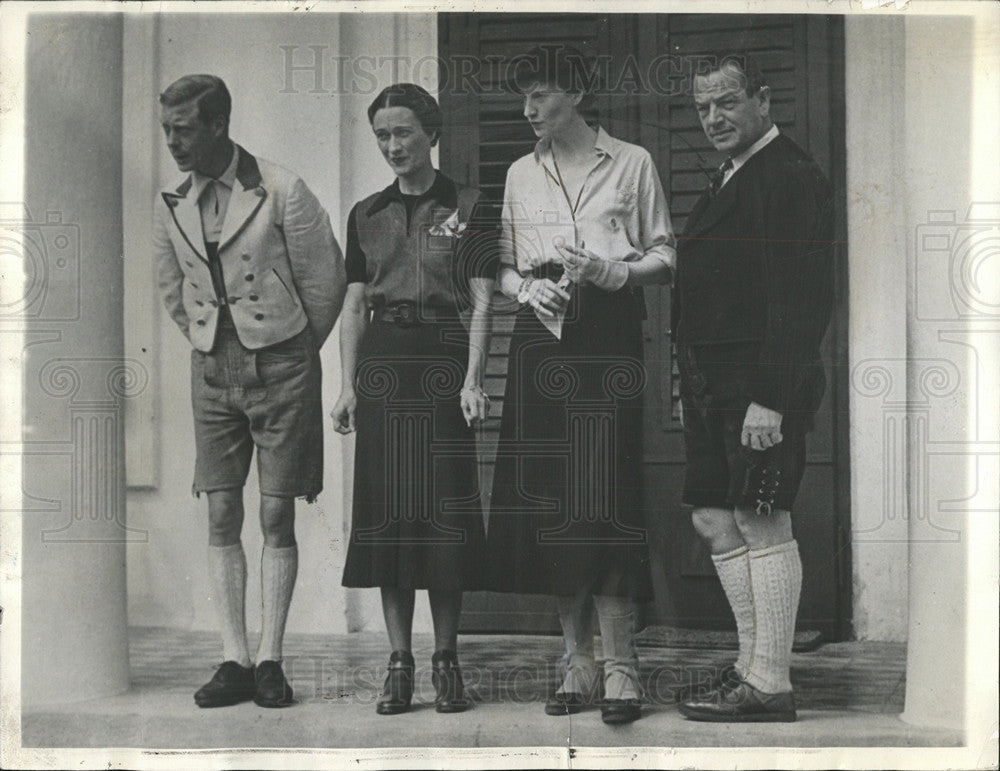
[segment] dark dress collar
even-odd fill
[[[434,181],[428,190],[418,196],[418,200],[430,199],[435,201],[445,208],[457,208],[457,188],[454,182],[439,171],[436,171]],[[379,193],[366,212],[367,216],[371,216],[383,209],[393,202],[403,203],[403,195],[400,190],[398,177],[394,182]]]

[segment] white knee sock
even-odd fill
[[[605,697],[609,699],[636,699],[640,697],[638,679],[638,657],[635,642],[637,619],[637,604],[633,601],[622,597],[598,595],[594,598],[598,613],[602,643],[602,651],[605,661]]]
[[[753,599],[750,589],[750,571],[748,555],[749,551],[748,547],[742,546],[734,550],[721,554],[711,556],[720,579],[722,586],[735,618],[738,637],[739,651],[735,666],[741,676],[745,674],[755,639]]]
[[[556,692],[563,693],[568,692],[590,694],[595,684],[596,670],[593,642],[593,617],[594,607],[593,598],[589,592],[582,592],[575,595],[557,597],[558,614],[564,637],[566,651],[561,661],[561,671],[562,683]]]
[[[245,598],[247,578],[247,570],[245,554],[241,542],[223,547],[208,546],[209,573],[223,645],[223,655],[225,661],[233,660],[245,667],[250,667],[245,620]]]
[[[744,679],[753,686],[766,693],[778,693],[792,690],[789,674],[794,633],[802,580],[802,567],[797,542],[792,540],[783,544],[749,551],[750,572],[756,623],[756,642]]]
[[[298,555],[297,546],[275,548],[263,546],[261,566],[262,586],[262,622],[261,637],[256,657],[256,663],[271,660],[278,661],[282,660],[282,643],[287,616],[297,575]]]

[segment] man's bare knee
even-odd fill
[[[751,549],[760,549],[785,543],[793,539],[790,511],[776,509],[767,514],[759,514],[754,510],[737,510],[735,514],[735,521],[743,539]]]
[[[244,516],[242,493],[241,487],[224,490],[214,491],[207,493],[209,516],[209,543],[213,546],[226,546],[234,544],[240,540]]]
[[[703,508],[692,511],[692,522],[697,533],[703,540],[707,542],[713,554],[725,553],[744,545],[739,530],[735,523],[732,511],[723,509]]]
[[[260,522],[265,544],[273,548],[283,548],[295,545],[294,526],[294,499],[266,495],[262,495],[260,506]]]

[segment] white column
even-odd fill
[[[25,303],[24,408],[22,552],[22,698],[25,706],[106,696],[128,688],[125,540],[142,536],[126,528],[122,397],[146,382],[141,364],[124,360],[122,313],[122,17],[112,15],[36,16],[29,19],[26,65],[25,190],[25,264],[31,278]]]
[[[907,367],[906,314],[906,240],[904,231],[906,182],[902,153],[892,152],[892,144],[877,139],[876,127],[904,125],[903,19],[898,17],[849,16],[845,18],[846,117],[849,287],[850,431],[854,632],[861,640],[905,640],[907,623],[906,371]]]
[[[909,623],[905,722],[968,730],[967,741],[974,746],[986,738],[977,726],[990,709],[981,697],[992,689],[992,710],[995,715],[997,610],[996,544],[998,455],[997,426],[997,352],[1000,344],[1000,251],[996,246],[1000,214],[996,154],[997,106],[995,86],[987,97],[985,72],[996,65],[996,14],[991,31],[977,37],[976,23],[971,17],[933,18],[914,16],[905,19],[905,121],[901,126],[885,125],[887,133],[905,136],[905,170],[907,189],[908,333],[910,364],[906,391],[914,430],[909,444]],[[977,147],[977,134],[990,133],[989,142]],[[993,170],[987,176],[980,171],[984,162]]]

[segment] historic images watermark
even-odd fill
[[[30,409],[25,413],[23,438],[0,443],[0,453],[21,455],[25,473],[20,514],[46,516],[52,525],[42,530],[43,542],[57,543],[147,541],[148,533],[127,526],[121,492],[124,488],[124,451],[123,400],[141,393],[149,386],[149,373],[142,363],[132,358],[46,355],[46,345],[61,342],[69,331],[83,323],[85,301],[98,301],[82,297],[82,225],[67,221],[61,211],[50,211],[37,220],[23,203],[0,203],[0,254],[4,271],[20,280],[6,286],[21,286],[20,292],[0,298],[0,333],[24,335],[24,385]],[[48,478],[49,472],[68,466],[70,484],[64,495],[48,487],[36,489],[31,480]],[[46,415],[45,425],[62,427],[61,435],[39,434],[33,421],[32,414]]]
[[[279,50],[281,94],[376,95],[389,82],[410,82],[426,84],[437,90],[480,95],[502,95],[527,85],[519,82],[521,68],[529,54],[510,56],[495,55],[475,56],[467,55],[414,57],[399,55],[343,55],[329,45],[280,45]],[[630,54],[614,57],[608,54],[590,56],[568,53],[565,57],[580,88],[597,96],[644,96],[677,97],[690,95],[693,76],[714,71],[727,61],[741,62],[743,57],[733,54],[708,55],[662,54],[644,62]],[[536,72],[564,52],[560,43],[540,46],[544,58]]]
[[[856,542],[885,539],[884,525],[894,520],[916,520],[905,536],[910,541],[961,540],[961,527],[949,524],[956,514],[997,515],[996,501],[984,501],[967,474],[940,473],[959,463],[974,471],[976,477],[996,468],[1000,444],[995,436],[983,436],[976,417],[994,408],[989,402],[994,374],[983,370],[977,346],[1000,345],[1000,202],[973,203],[966,212],[933,209],[915,229],[912,245],[914,261],[913,325],[933,328],[937,339],[954,356],[880,358],[858,361],[851,373],[852,399],[880,400],[881,425],[873,428],[882,434],[881,476],[883,483],[880,522],[852,533]],[[972,422],[945,419],[957,405],[963,405]]]

